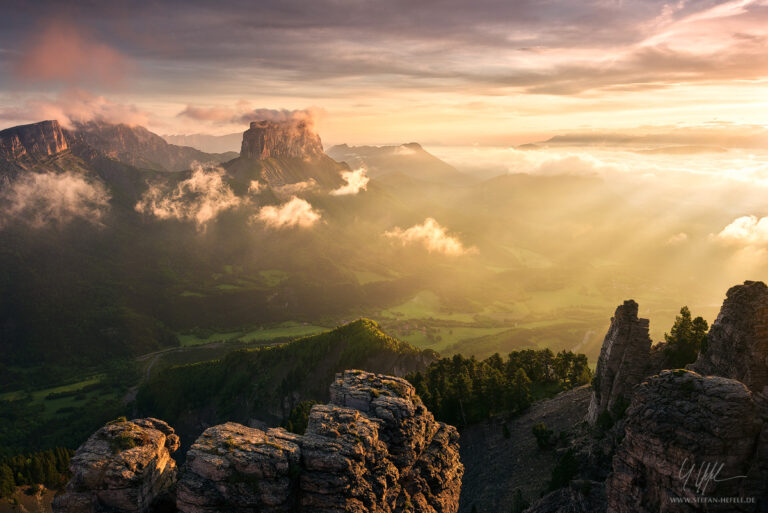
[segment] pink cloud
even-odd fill
[[[53,22],[36,32],[28,39],[15,63],[14,70],[18,79],[29,81],[60,81],[71,84],[87,82],[109,85],[117,84],[133,66],[133,61],[117,50],[97,40],[74,25],[60,22]]]
[[[79,122],[98,121],[110,123],[124,123],[130,125],[146,125],[149,120],[149,115],[134,105],[117,103],[102,96],[78,89],[71,89],[63,92],[54,97],[41,96],[28,99],[18,106],[6,108],[0,108],[0,120],[32,122],[48,119],[56,119],[66,128],[71,128],[73,123]]]
[[[203,106],[187,105],[185,109],[178,113],[177,117],[184,117],[198,121],[205,121],[220,124],[247,124],[252,121],[271,121],[279,123],[303,123],[312,128],[317,120],[324,115],[324,110],[316,107],[295,110],[281,109],[250,108],[250,103],[246,101],[239,101],[233,106]]]

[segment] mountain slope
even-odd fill
[[[463,185],[473,182],[472,178],[460,172],[448,164],[424,150],[418,143],[410,143],[397,146],[356,146],[351,147],[345,144],[334,146],[327,150],[327,155],[340,162],[345,162],[353,168],[366,167],[369,176],[375,178],[394,173],[400,173],[406,176],[420,181],[456,185]]]
[[[206,134],[170,135],[164,135],[163,137],[168,143],[180,146],[186,146],[195,148],[208,153],[219,153],[236,152],[240,150],[242,139],[242,132],[235,133],[218,136]]]
[[[81,142],[119,161],[136,167],[162,171],[182,171],[190,168],[193,162],[224,162],[236,157],[236,153],[232,152],[211,154],[189,147],[170,144],[159,136],[140,126],[131,126],[124,124],[113,124],[91,121],[86,123],[75,124],[74,129],[66,132],[68,139],[73,142]]]
[[[190,365],[167,368],[154,376],[140,388],[137,398],[138,408],[142,414],[166,419],[180,431],[197,435],[205,424],[228,421],[247,423],[252,417],[278,423],[287,417],[293,407],[303,400],[328,401],[328,392],[323,383],[327,383],[337,373],[349,368],[355,368],[401,376],[414,371],[423,369],[437,357],[433,351],[422,351],[386,335],[374,321],[361,319],[327,332],[293,341],[286,344],[232,352],[222,359]]]

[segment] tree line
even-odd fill
[[[497,353],[482,361],[477,360],[474,356],[468,358],[458,354],[450,358],[444,358],[432,363],[425,371],[412,374],[407,377],[425,404],[438,420],[460,427],[482,421],[502,412],[517,413],[527,409],[533,400],[553,395],[560,391],[591,382],[592,376],[585,354],[575,354],[570,351],[561,351],[555,355],[550,349],[512,351],[505,359]]]
[[[21,454],[8,458],[0,459],[0,497],[10,497],[18,486],[42,484],[49,489],[57,489],[63,487],[69,479],[69,462],[74,453],[71,449],[56,446],[56,448],[28,454]]]

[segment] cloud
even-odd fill
[[[259,194],[266,186],[267,185],[261,183],[257,180],[251,180],[249,184],[248,191],[249,194]]]
[[[196,222],[198,229],[205,229],[208,222],[214,219],[222,212],[239,206],[242,202],[222,179],[225,170],[218,167],[195,164],[193,174],[187,179],[180,182],[171,190],[161,186],[151,184],[141,199],[135,206],[135,211],[162,219],[175,219]]]
[[[422,224],[415,225],[405,230],[397,227],[393,230],[384,233],[385,237],[399,241],[404,246],[411,244],[421,244],[430,252],[442,253],[449,256],[458,256],[477,252],[476,247],[466,248],[457,237],[448,235],[445,228],[439,225],[435,219],[431,218],[427,218]]]
[[[307,228],[312,226],[321,219],[321,214],[313,208],[309,202],[294,196],[289,201],[278,206],[268,206],[262,207],[256,215],[252,216],[252,221],[259,221],[264,223],[267,227],[278,229],[299,227],[303,228]]]
[[[359,168],[352,171],[345,171],[341,172],[341,177],[348,183],[330,192],[330,194],[335,196],[346,195],[354,195],[358,193],[362,190],[367,190],[367,186],[369,179],[364,168]]]
[[[287,184],[280,186],[275,186],[272,188],[275,193],[281,196],[292,196],[307,191],[311,190],[317,187],[317,182],[311,177],[309,180]]]
[[[88,83],[107,85],[117,85],[133,67],[132,61],[123,53],[108,45],[99,41],[79,27],[57,21],[46,25],[40,30],[33,31],[22,48],[14,64],[15,77],[25,81],[40,82],[59,81],[70,85]]]
[[[241,101],[232,106],[213,106],[209,107],[188,105],[182,111],[178,113],[176,117],[183,117],[198,121],[206,121],[221,124],[247,124],[253,121],[271,121],[277,123],[287,123],[296,124],[303,123],[312,129],[318,118],[323,115],[324,110],[317,107],[295,110],[281,109],[251,108],[249,102]]]
[[[0,194],[0,227],[8,224],[21,222],[37,228],[49,225],[62,225],[77,219],[82,219],[97,225],[109,206],[110,195],[103,185],[97,182],[88,182],[81,176],[67,172],[62,174],[48,173],[26,173],[6,187]]]
[[[669,237],[665,244],[669,246],[674,246],[682,244],[688,241],[688,234],[684,232],[680,232]]]
[[[717,238],[726,243],[737,243],[747,245],[763,245],[768,243],[768,217],[759,218],[753,215],[738,217],[717,234]]]
[[[56,119],[66,128],[72,128],[73,123],[82,123],[90,121],[100,121],[110,123],[122,123],[130,125],[146,125],[149,119],[149,115],[135,106],[117,103],[113,102],[102,96],[78,89],[69,89],[52,98],[48,97],[40,97],[27,99],[21,106],[0,109],[0,119],[6,120],[34,122],[47,119]]]

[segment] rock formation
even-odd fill
[[[331,404],[313,406],[306,433],[300,436],[278,429],[261,430],[230,423],[208,429],[189,450],[186,468],[178,485],[177,504],[180,511],[191,513],[223,511],[323,512],[327,511],[380,512],[412,511],[429,513],[456,512],[463,470],[458,453],[458,434],[454,428],[435,421],[416,395],[412,386],[406,380],[359,371],[344,371],[331,386]]]
[[[703,495],[707,497],[756,497],[765,493],[765,454],[764,422],[759,408],[748,389],[738,381],[720,377],[704,377],[691,371],[678,370],[662,372],[639,385],[627,413],[624,440],[614,458],[613,470],[606,483],[608,511],[619,513],[635,513],[677,511],[756,511],[756,504],[725,504],[718,510],[716,505],[674,503],[678,498],[691,499]],[[703,483],[697,493],[699,471],[708,465],[722,466],[716,479]],[[685,475],[692,469],[691,476],[686,484]]]
[[[26,157],[34,160],[54,155],[69,148],[68,143],[57,120],[49,120],[31,124],[18,126],[0,131],[0,158],[9,159],[21,159]]]
[[[320,138],[306,122],[289,121],[285,122],[261,121],[253,121],[243,135],[240,157],[224,165],[234,182],[242,184],[246,188],[252,179],[273,187],[277,187],[294,184],[297,192],[318,186],[326,189],[339,187],[345,183],[340,173],[350,170],[348,166],[335,161],[324,153]]]
[[[747,281],[743,284],[730,288],[719,314],[709,331],[705,348],[701,352],[697,360],[690,368],[702,374],[722,376],[739,380],[751,390],[764,396],[768,395],[768,286],[762,282]]]
[[[586,480],[573,481],[569,486],[561,488],[546,495],[525,510],[525,513],[604,513],[606,509],[605,487],[603,483]]]
[[[194,148],[170,144],[159,136],[143,127],[124,124],[114,124],[96,121],[76,123],[72,129],[65,132],[72,146],[83,146],[95,149],[111,158],[136,167],[162,171],[181,171],[190,169],[195,162],[204,163],[229,161],[238,155],[233,152],[218,154],[205,153]]]
[[[163,421],[148,418],[129,421],[114,421],[101,428],[82,445],[71,460],[70,467],[73,476],[66,488],[66,492],[54,500],[53,511],[57,513],[83,513],[107,511],[132,512],[149,512],[154,501],[175,482],[177,475],[176,461],[169,455],[179,447],[179,440],[170,426]]]
[[[630,401],[633,387],[642,381],[649,373],[649,359],[651,344],[648,319],[638,319],[638,303],[629,299],[617,308],[603,343],[593,382],[593,396],[586,419],[593,425],[602,412],[612,410],[618,401]]]
[[[187,461],[174,489],[177,509],[185,513],[228,512],[297,512],[456,513],[464,466],[460,463],[457,429],[435,421],[407,380],[360,371],[348,371],[338,374],[331,388],[331,404],[313,406],[305,434],[295,435],[280,428],[263,431],[231,422],[206,429],[187,453]],[[73,478],[64,494],[55,500],[55,513],[78,513],[108,511],[132,512],[149,511],[151,502],[172,484],[176,466],[168,453],[176,449],[179,440],[168,425],[155,419],[110,423],[92,436],[77,452],[72,461]]]
[[[284,122],[280,123],[269,121],[255,121],[250,123],[250,128],[244,132],[241,150],[241,157],[250,159],[287,158],[309,158],[324,155],[322,143],[318,135],[304,122]]]

